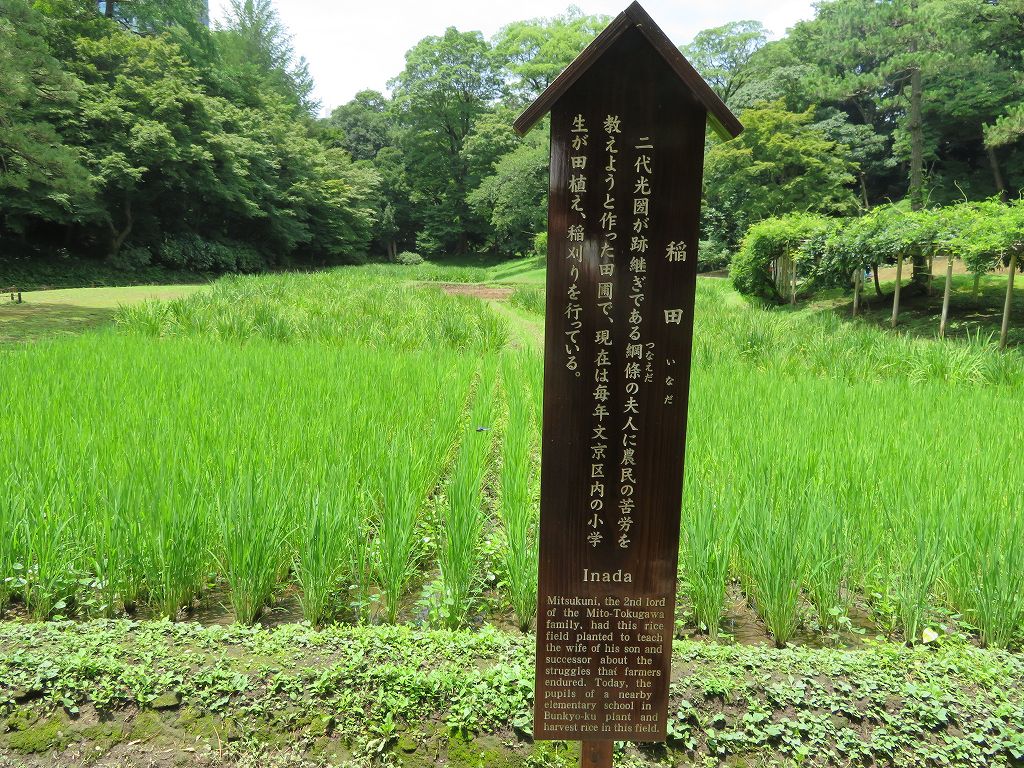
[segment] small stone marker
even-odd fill
[[[611,766],[611,741],[665,741],[672,643],[704,144],[707,120],[723,140],[739,135],[743,127],[637,2],[630,5],[514,123],[521,135],[551,112],[551,139],[539,593],[534,737],[539,739],[582,740],[583,766]]]

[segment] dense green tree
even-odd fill
[[[341,133],[341,144],[355,160],[372,160],[382,148],[391,144],[391,119],[388,99],[379,92],[371,90],[359,91],[351,101],[334,109],[326,123],[329,127],[338,129]]]
[[[22,0],[3,0],[3,13],[0,17],[0,229],[21,233],[38,223],[64,224],[98,215],[94,202],[92,181],[74,148],[66,145],[54,126],[61,114],[74,109],[82,84],[63,69],[51,53],[44,36],[45,19]]]
[[[367,250],[377,214],[369,207],[380,181],[373,169],[355,166],[344,149],[331,149],[317,139],[294,99],[271,88],[232,99],[252,88],[243,71],[222,64],[217,43],[225,44],[230,33],[214,38],[195,36],[169,21],[167,27],[98,14],[95,5],[77,0],[39,0],[34,10],[21,0],[5,0],[5,14],[0,17],[0,61],[11,62],[0,75],[5,85],[0,101],[0,119],[11,127],[0,138],[0,158],[6,166],[0,184],[18,190],[0,201],[0,229],[10,232],[61,225],[80,250],[105,255],[124,266],[138,266],[153,260],[196,269],[256,269],[269,264],[306,260],[334,262],[361,258]],[[182,46],[186,41],[210,42],[212,48]],[[145,7],[141,0],[131,11],[141,13]]]
[[[832,0],[821,4],[814,20],[795,25],[784,44],[796,61],[813,64],[816,73],[806,83],[814,99],[846,111],[854,123],[872,126],[875,134],[887,138],[886,164],[893,172],[886,174],[874,163],[865,181],[871,203],[908,196],[914,210],[929,202],[944,202],[965,194],[981,198],[998,190],[1005,194],[1011,185],[995,151],[983,145],[984,126],[995,121],[1007,104],[1019,95],[1021,54],[1019,42],[1024,31],[1019,2],[981,2],[967,0]],[[918,256],[915,260],[914,282],[923,287],[930,278],[924,262]],[[1009,163],[1010,176],[1016,178],[1017,162]]]
[[[225,79],[237,88],[232,95],[244,99],[252,106],[258,106],[260,97],[268,92],[294,107],[296,114],[313,115],[320,106],[311,98],[314,85],[306,60],[296,56],[291,38],[280,19],[271,0],[230,0],[229,11],[225,26],[218,34],[222,67],[227,70]]]
[[[487,244],[490,249],[503,256],[514,256],[528,253],[532,247],[536,234],[545,230],[547,218],[547,205],[549,150],[547,130],[538,127],[527,135],[518,146],[495,163],[491,174],[484,177],[479,186],[469,196],[469,202],[491,226]]]
[[[750,62],[755,53],[767,43],[768,32],[759,21],[746,20],[734,22],[699,32],[690,44],[681,47],[681,51],[727,105],[733,106],[733,97],[750,79]]]
[[[848,158],[848,148],[829,139],[821,129],[812,125],[813,110],[797,113],[787,111],[782,103],[778,102],[749,109],[743,115],[744,133],[730,142],[713,144],[705,159],[705,203],[722,227],[721,231],[705,233],[735,246],[750,225],[758,221],[790,212],[845,213],[855,210],[857,201],[851,190],[856,166]]]
[[[405,70],[392,82],[396,112],[401,130],[399,144],[404,153],[411,193],[420,223],[416,244],[423,252],[433,255],[449,252],[465,253],[472,241],[482,238],[482,223],[467,202],[467,194],[476,184],[463,153],[463,146],[477,119],[499,94],[501,79],[490,47],[479,32],[462,33],[450,27],[443,36],[425,38],[407,53]]]
[[[576,6],[570,6],[564,15],[551,18],[542,18],[508,24],[496,36],[494,42],[495,55],[507,74],[506,88],[509,101],[516,106],[522,106],[534,100],[596,36],[610,21],[610,17],[586,15]]]
[[[386,146],[379,151],[372,165],[380,179],[379,193],[375,207],[379,214],[373,236],[380,249],[392,260],[396,258],[401,248],[415,248],[417,228],[417,216],[412,201],[412,192],[402,151],[396,147]]]

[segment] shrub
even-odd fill
[[[232,241],[223,241],[209,240],[194,234],[168,236],[159,247],[159,261],[170,266],[203,272],[257,272],[267,266],[267,259],[261,252],[252,246]]]
[[[698,256],[698,272],[709,272],[727,268],[730,261],[730,253],[726,244],[716,239],[709,239],[699,241]]]
[[[534,253],[539,256],[546,258],[548,253],[548,235],[547,231],[542,231],[535,235],[533,242]]]
[[[149,266],[152,260],[152,254],[149,248],[139,245],[129,245],[121,248],[117,254],[111,257],[110,262],[112,266],[119,270],[132,271]]]
[[[771,300],[783,300],[772,274],[772,265],[777,260],[797,259],[799,265],[800,259],[798,253],[801,246],[810,238],[828,225],[829,218],[810,214],[791,214],[783,217],[763,220],[750,228],[731,264],[730,275],[735,286],[741,293],[758,296]]]
[[[420,255],[413,252],[405,251],[397,255],[395,260],[397,264],[405,266],[417,266],[424,263],[424,258]]]

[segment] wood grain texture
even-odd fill
[[[561,97],[552,110],[543,441],[535,737],[540,739],[661,741],[665,739],[675,595],[705,127],[706,109],[638,28],[626,29]],[[603,349],[609,357],[607,434],[621,436],[630,417],[636,427],[634,506],[628,548],[620,547],[615,537],[621,493],[617,482],[625,448],[609,440],[606,466],[610,477],[601,514],[604,540],[596,547],[586,540],[592,519],[593,445],[597,361]],[[627,355],[634,302],[627,300],[633,287],[630,246],[635,214],[636,159],[645,152],[652,162],[644,296],[641,306],[644,352],[651,374],[639,385],[639,414],[627,414]],[[620,641],[617,616],[609,615],[611,642],[586,641],[585,652],[577,636],[608,634],[585,627],[604,621],[600,611],[633,610],[664,614],[661,632],[634,630],[630,638],[662,636],[662,642]],[[573,283],[579,286],[582,307],[577,370],[568,368],[566,298]],[[621,117],[618,170],[614,174],[613,205],[607,208],[605,117]],[[584,215],[571,210],[570,158],[585,152],[589,185],[580,202]],[[599,220],[609,210],[619,221],[614,276],[601,275],[602,248],[609,243]],[[581,114],[589,127],[588,146],[578,153],[571,148],[573,119]],[[570,259],[569,227],[583,223],[582,261]],[[597,302],[598,283],[612,281],[614,302],[607,318]],[[584,568],[588,573],[631,574],[632,581],[583,581]],[[668,260],[669,243],[686,243],[686,261]],[[596,601],[597,615],[589,617],[595,606],[567,606],[564,599]],[[611,346],[597,343],[597,330],[610,330]],[[555,719],[590,716],[585,705],[592,702],[594,720]],[[636,705],[631,709],[611,710],[608,703]],[[621,700],[620,690],[639,698]],[[645,649],[640,654],[625,650],[625,646]],[[600,674],[601,668],[615,668],[615,674]],[[602,664],[603,659],[621,660],[625,663]],[[670,311],[680,322],[666,322]]]
[[[613,764],[613,754],[614,742],[610,741],[595,741],[593,742],[583,742],[581,749],[581,768],[612,768]]]

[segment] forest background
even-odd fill
[[[391,94],[364,91],[323,119],[311,95],[314,83],[269,0],[233,0],[226,21],[210,30],[202,0],[135,0],[98,5],[90,0],[0,0],[0,274],[12,276],[75,273],[145,278],[158,270],[196,273],[245,272],[386,260],[477,256],[508,258],[544,250],[549,139],[543,126],[521,139],[510,130],[514,119],[610,20],[571,8],[560,16],[509,24],[492,38],[456,29],[419,41],[389,85]],[[1024,180],[1024,0],[827,0],[775,42],[758,21],[739,21],[702,32],[681,50],[744,122],[746,132],[730,143],[708,136],[701,251],[704,268],[724,267],[752,224],[795,211],[854,217],[882,204],[904,201],[913,209],[988,198],[1017,199]]]

